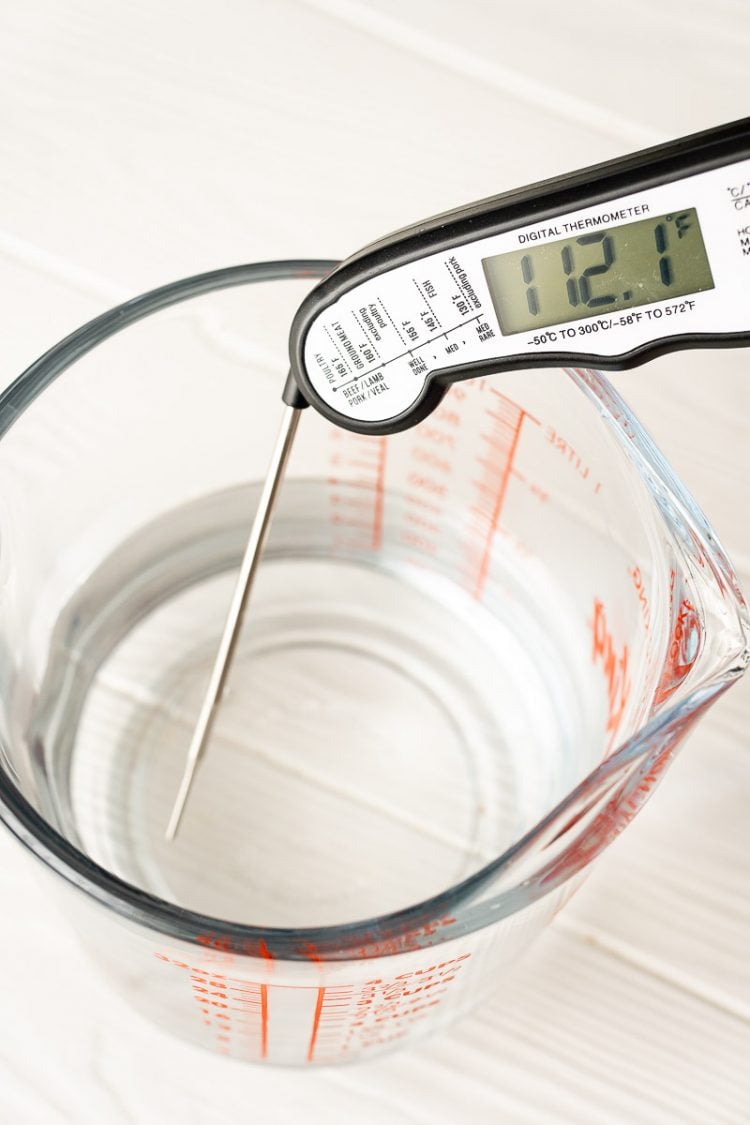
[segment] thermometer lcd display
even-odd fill
[[[690,209],[598,230],[586,231],[587,219],[557,226],[584,226],[584,233],[548,242],[529,241],[522,249],[483,259],[484,272],[503,336],[587,317],[617,311],[715,288],[696,210]]]

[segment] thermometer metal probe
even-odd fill
[[[282,422],[244,554],[234,592],[206,693],[192,738],[185,767],[166,833],[167,839],[174,839],[179,827],[198,764],[210,734],[217,709],[224,691],[250,595],[257,566],[260,560],[270,524],[276,497],[292,447],[301,411],[295,406],[286,406]]]
[[[413,426],[435,410],[452,382],[519,368],[585,366],[621,371],[677,349],[750,345],[750,122],[749,118],[476,203],[401,230],[350,257],[312,290],[297,311],[290,333],[291,371],[282,396],[287,408],[240,570],[238,581],[166,836],[174,838],[219,705],[301,410],[310,404],[334,424],[361,434],[387,435]]]

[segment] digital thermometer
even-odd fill
[[[385,238],[349,258],[313,290],[298,310],[290,336],[291,372],[284,399],[289,405],[312,405],[335,424],[361,433],[384,434],[409,428],[434,410],[451,382],[510,369],[575,365],[617,370],[639,365],[662,353],[678,349],[750,344],[750,118],[492,198],[430,219]]]
[[[287,407],[240,569],[240,573],[166,835],[174,838],[224,689],[281,480],[292,447],[301,409],[310,404],[336,425],[364,434],[387,434],[410,428],[434,410],[452,382],[509,369],[582,365],[617,370],[641,364],[660,353],[679,349],[750,344],[750,118],[620,159],[479,202],[397,232],[349,258],[315,288],[300,306],[290,333],[291,372],[282,396]]]

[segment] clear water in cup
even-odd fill
[[[343,923],[404,908],[456,883],[500,854],[580,779],[601,721],[602,699],[592,688],[586,637],[552,577],[537,571],[530,595],[530,565],[510,549],[496,556],[486,589],[492,613],[447,576],[430,573],[405,559],[386,529],[378,558],[332,557],[327,551],[326,486],[291,481],[284,491],[225,698],[177,842],[165,842],[164,831],[232,589],[252,497],[240,489],[162,521],[139,545],[112,556],[77,597],[90,618],[85,634],[57,650],[58,672],[47,677],[52,698],[42,699],[35,737],[52,769],[39,771],[49,815],[93,860],[144,890],[201,913],[257,925],[290,927]]]

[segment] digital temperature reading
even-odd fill
[[[554,366],[625,370],[681,348],[750,346],[750,225],[737,217],[737,203],[750,183],[750,118],[468,205],[401,230],[353,255],[323,279],[298,310],[290,336],[291,378],[284,393],[288,406],[313,405],[333,423],[358,433],[384,435],[405,430],[431,415],[453,383],[503,372]]]
[[[484,272],[503,336],[612,311],[616,311],[715,288],[696,209],[690,209],[540,244],[482,259]]]

